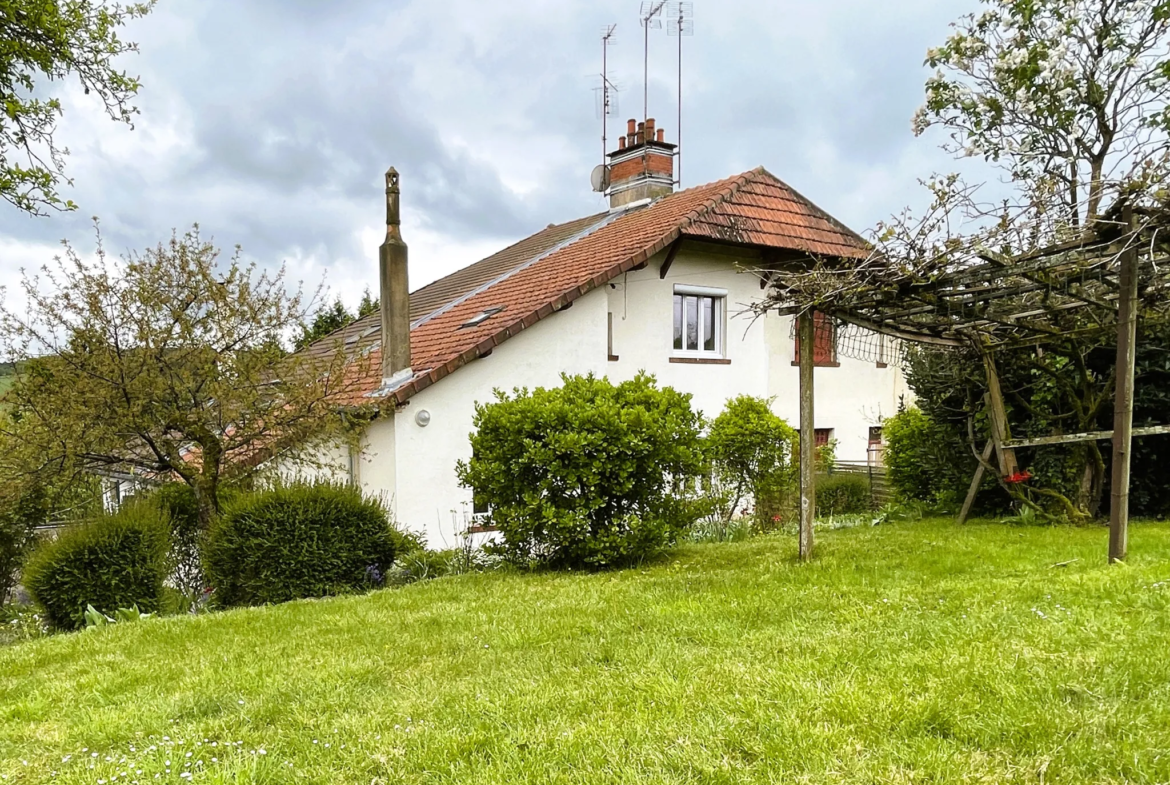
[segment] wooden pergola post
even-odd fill
[[[1118,323],[1112,472],[1109,563],[1123,562],[1127,557],[1133,409],[1135,378],[1138,283],[1137,249],[1132,238],[1128,238],[1130,245],[1122,253],[1120,261],[1118,303]],[[1127,204],[1123,212],[1123,219],[1126,226],[1133,229],[1133,208]]]
[[[984,346],[983,357],[988,387],[987,402],[992,438],[997,455],[1002,478],[1017,474],[1019,470],[1018,462],[1014,449],[1004,446],[1011,438],[1010,426],[1008,422],[1005,403],[996,365],[991,350]]]
[[[799,314],[797,328],[799,340],[800,450],[800,493],[801,499],[799,543],[800,560],[812,559],[814,542],[813,527],[816,513],[815,470],[815,454],[814,383],[815,339],[814,316],[810,310]]]

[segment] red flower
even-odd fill
[[[1010,484],[1020,484],[1029,481],[1032,477],[1031,473],[1027,471],[1020,472],[1017,472],[1004,478],[1005,483]]]

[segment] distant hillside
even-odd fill
[[[0,397],[6,392],[13,382],[15,369],[14,365],[10,363],[0,363]]]

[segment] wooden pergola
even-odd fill
[[[988,250],[959,250],[923,266],[899,264],[875,255],[862,264],[825,261],[803,271],[786,272],[771,279],[780,313],[796,316],[800,350],[801,511],[800,552],[803,559],[811,558],[816,507],[814,460],[814,348],[817,312],[829,315],[835,323],[873,335],[940,347],[973,348],[982,355],[987,381],[987,408],[992,433],[960,518],[966,520],[993,452],[1003,477],[1017,474],[1016,448],[1111,439],[1113,447],[1109,561],[1126,559],[1132,438],[1170,431],[1170,426],[1133,430],[1134,376],[1137,320],[1165,316],[1170,306],[1170,223],[1163,213],[1124,207],[1113,221],[1102,221],[1073,240],[1010,258]],[[1115,334],[1117,341],[1115,410],[1113,431],[1065,435],[1013,441],[995,363],[996,350],[1042,344],[1071,336]]]

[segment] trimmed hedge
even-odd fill
[[[257,605],[364,591],[381,585],[398,555],[419,546],[412,538],[394,529],[387,511],[379,502],[364,497],[357,488],[330,484],[308,485],[296,484],[246,496],[234,503],[212,527],[205,541],[203,564],[217,604],[225,606]]]
[[[118,609],[137,606],[142,613],[158,613],[164,601],[164,582],[168,574],[169,524],[164,513],[152,505],[130,504],[117,513],[64,532],[55,540],[44,543],[33,553],[23,571],[23,583],[45,614],[47,621],[56,629],[71,630],[84,628],[86,607],[91,604],[105,615],[112,616]]]
[[[861,475],[841,473],[817,477],[816,500],[818,514],[831,515],[847,515],[867,512],[873,509],[871,491],[868,479]]]

